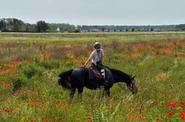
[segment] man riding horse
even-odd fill
[[[95,50],[93,50],[89,57],[87,61],[85,62],[84,67],[79,67],[71,69],[67,71],[60,73],[59,76],[58,83],[64,87],[70,89],[70,97],[73,98],[76,89],[78,89],[78,93],[81,97],[83,90],[84,87],[91,89],[93,89],[102,88],[99,86],[103,86],[104,88],[103,92],[103,96],[107,95],[110,96],[110,88],[114,85],[112,84],[119,82],[125,82],[130,91],[134,94],[137,92],[137,89],[134,78],[130,75],[119,70],[108,67],[103,65],[102,62],[104,54],[103,51],[101,44],[98,42],[97,41],[94,45]],[[85,66],[90,62],[90,60],[92,61],[92,65],[90,68],[86,68]]]
[[[97,71],[100,71],[103,79],[105,81],[105,85],[109,83],[108,82],[110,81],[106,80],[105,73],[105,67],[102,63],[104,54],[104,52],[100,43],[99,42],[95,42],[94,47],[94,49],[91,53],[89,57],[85,63],[84,66],[85,68],[87,64],[91,61],[92,63],[92,67],[97,67],[95,68],[99,70]]]

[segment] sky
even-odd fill
[[[180,24],[185,23],[185,0],[0,0],[0,18],[17,18],[29,23],[35,23],[40,20],[43,20],[50,23],[67,23],[77,25],[159,25]]]

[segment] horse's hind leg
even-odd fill
[[[78,98],[81,99],[82,99],[82,96],[83,88],[78,88]]]
[[[71,90],[70,95],[71,99],[73,99],[76,89],[75,87],[71,87]]]

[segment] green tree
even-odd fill
[[[0,22],[0,30],[3,31],[7,31],[16,32],[25,31],[25,27],[24,29],[25,25],[24,22],[18,19],[14,18],[3,18],[5,19],[1,19]]]
[[[38,21],[36,27],[37,32],[46,32],[49,28],[48,24],[44,21]]]
[[[0,21],[0,31],[4,31],[6,27],[5,21],[2,19]]]
[[[24,27],[23,29],[24,25],[24,22],[20,20],[13,18],[12,21],[12,31],[16,32],[25,31]]]
[[[179,24],[181,25],[177,25],[176,28],[181,31],[185,31],[185,24]]]
[[[26,24],[25,27],[25,31],[28,32],[36,32],[36,25],[34,24]]]

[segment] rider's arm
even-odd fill
[[[89,63],[90,59],[91,61],[94,53],[94,50],[90,55],[86,62],[85,62],[84,66],[85,66]]]

